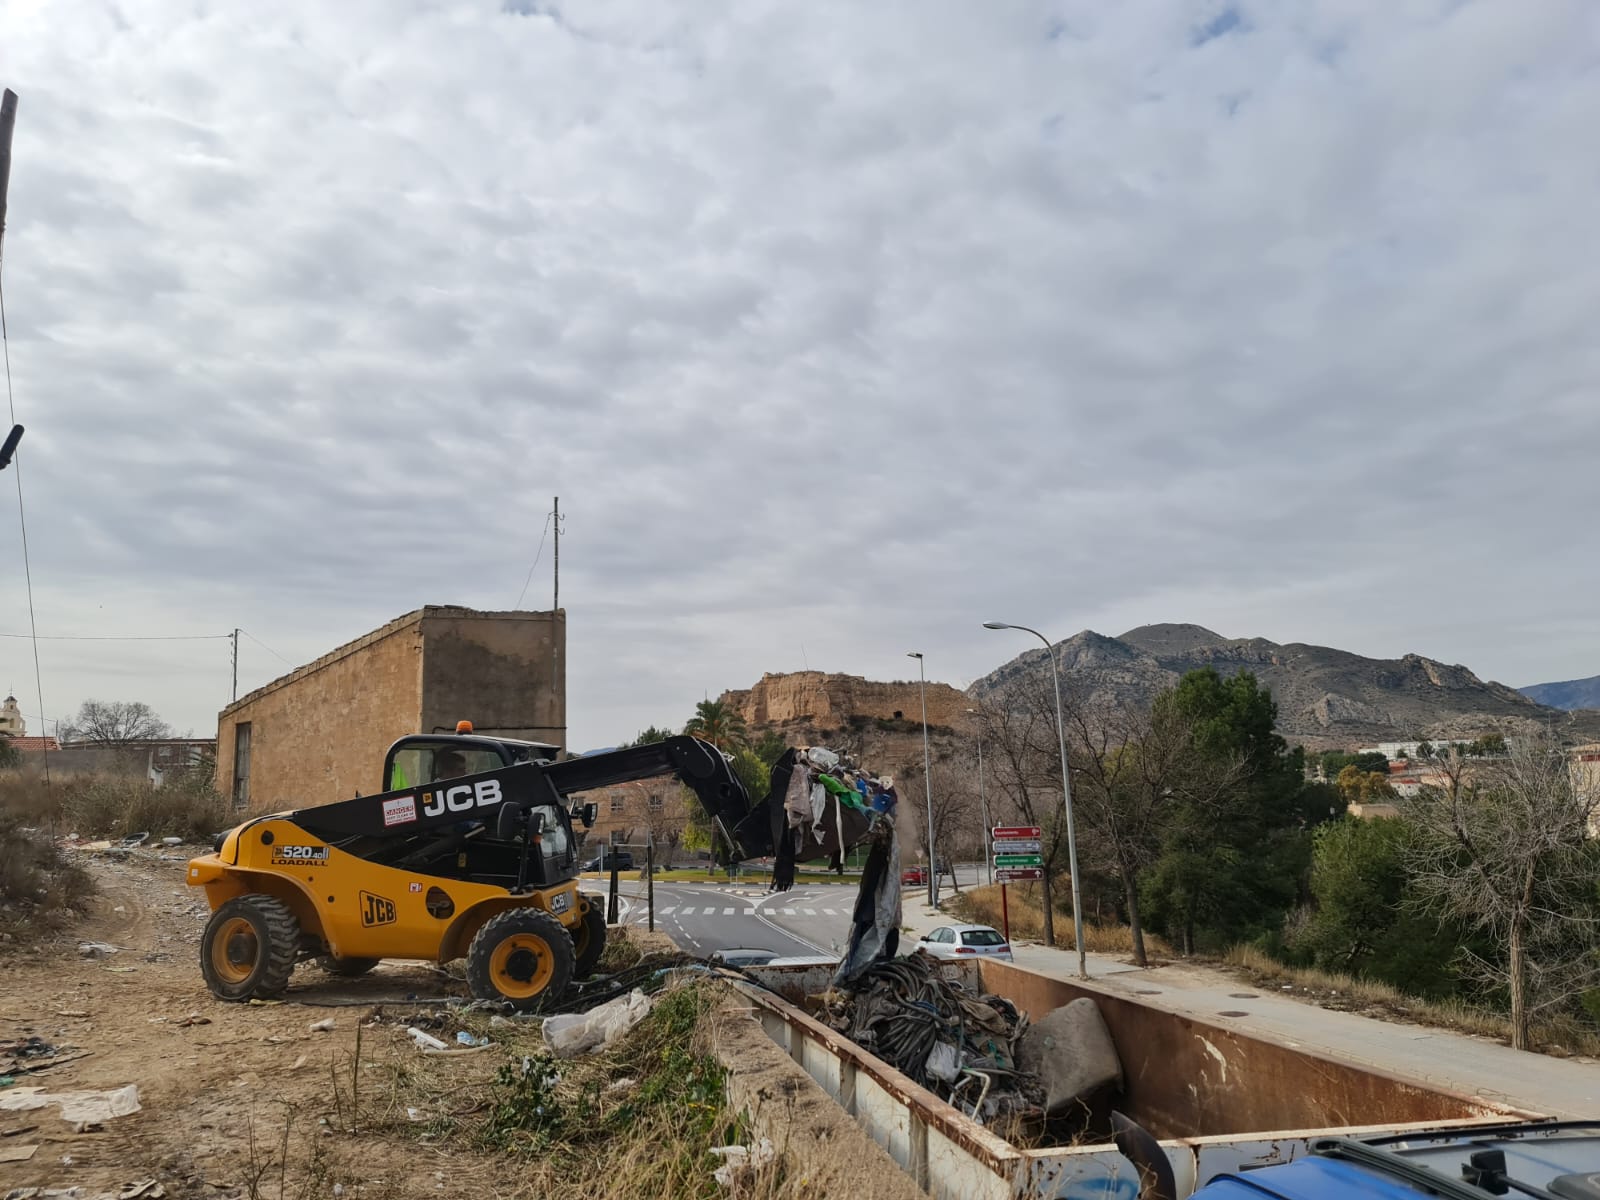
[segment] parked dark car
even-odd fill
[[[593,857],[582,864],[581,871],[611,871],[614,859],[617,870],[631,870],[635,868],[635,861],[631,851],[625,849],[609,850]]]

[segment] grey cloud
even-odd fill
[[[699,695],[804,664],[889,676],[919,647],[938,677],[969,679],[1022,648],[976,627],[991,617],[1112,632],[1158,618],[1391,654],[1419,648],[1518,683],[1600,670],[1593,567],[1577,554],[1596,498],[1585,450],[1594,443],[1596,179],[1584,149],[1600,109],[1594,12],[1580,2],[1521,12],[1486,3],[1397,11],[1386,5],[926,6],[394,4],[112,8],[90,5],[9,27],[0,76],[22,94],[5,267],[41,623],[63,633],[249,629],[298,662],[422,602],[511,603],[531,561],[551,494],[563,495],[574,737],[595,745],[685,714]],[[204,727],[220,701],[204,649],[167,671],[114,644],[47,661],[46,686],[69,709],[116,668],[175,724]],[[1486,548],[1498,568],[1452,588],[1464,545]],[[259,683],[284,667],[258,652],[246,670]],[[549,546],[529,597],[547,602]],[[0,521],[0,555],[17,559],[16,531]]]

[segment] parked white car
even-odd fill
[[[948,958],[975,956],[995,957],[1008,961],[1013,961],[1010,945],[1000,932],[989,926],[964,924],[936,928],[914,943],[914,949],[921,949],[933,957]]]

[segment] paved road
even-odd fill
[[[840,954],[846,941],[856,889],[847,885],[804,885],[785,893],[770,893],[758,886],[677,883],[655,886],[656,926],[692,953],[707,954],[716,949],[735,947],[768,949],[782,956]],[[619,918],[624,925],[641,926],[647,924],[648,912],[645,886],[641,880],[619,883]],[[584,881],[584,891],[604,895],[604,882]]]

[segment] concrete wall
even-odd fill
[[[425,609],[421,624],[423,649],[421,721],[417,732],[429,732],[440,726],[452,731],[459,720],[471,720],[477,732],[565,745],[565,612],[477,612],[469,609]]]
[[[219,714],[217,749],[217,787],[224,796],[232,794],[238,725],[250,724],[250,780],[248,808],[254,811],[276,811],[325,803],[379,790],[383,751],[396,737],[419,731],[423,644],[420,612],[404,616],[241,698]]]
[[[316,805],[380,791],[384,752],[397,737],[445,728],[453,731],[458,720],[471,720],[478,731],[565,745],[565,624],[563,612],[483,612],[451,606],[428,606],[403,616],[238,700],[218,714],[217,787],[225,795],[232,795],[239,725],[250,724],[249,810],[274,811]]]

